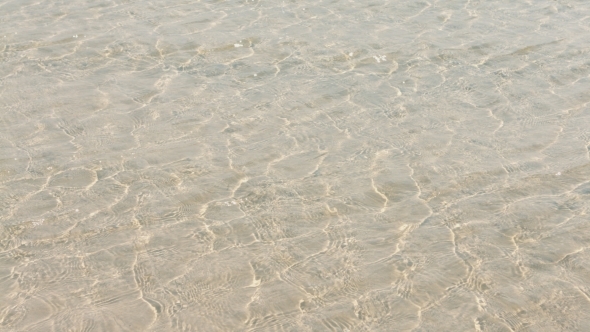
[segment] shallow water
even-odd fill
[[[0,331],[589,331],[590,323],[590,3],[573,0],[487,1],[249,1],[95,1],[0,1]]]

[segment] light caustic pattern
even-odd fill
[[[1,0],[0,9],[0,331],[590,331],[590,3],[577,0],[493,1],[464,0],[432,1],[263,1],[113,0],[59,1]]]

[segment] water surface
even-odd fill
[[[0,0],[0,331],[589,331],[590,325],[590,3],[576,0],[470,1],[294,1]]]

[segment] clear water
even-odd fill
[[[293,1],[1,0],[0,5],[0,331],[589,331],[590,321],[590,3],[581,0],[463,1]]]

